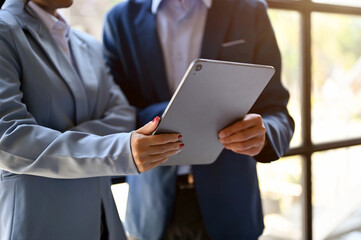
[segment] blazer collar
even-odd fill
[[[45,30],[43,24],[36,18],[32,16],[36,16],[33,10],[29,7],[25,9],[32,15],[30,15],[24,11],[24,4],[22,0],[6,0],[2,7],[2,9],[6,10],[13,14],[22,28],[30,28],[37,32],[41,32]]]
[[[8,0],[4,3],[3,8],[13,14],[25,32],[28,32],[31,36],[39,45],[43,50],[49,60],[49,64],[51,64],[68,86],[74,98],[76,109],[76,117],[77,123],[82,122],[88,114],[87,101],[85,89],[83,84],[75,68],[53,38],[44,24],[37,18],[35,13],[31,8],[27,7],[28,14],[23,9],[23,0]],[[78,49],[76,45],[80,43],[72,33],[70,29],[69,37],[73,49]],[[83,59],[75,59],[81,68]],[[82,51],[86,51],[85,47]]]
[[[87,86],[86,87],[86,92],[83,87],[79,90],[84,94],[78,94],[83,98],[78,100],[83,102],[84,109],[80,116],[84,116],[85,118],[88,116],[86,113],[90,112],[95,104],[96,98],[93,96],[97,96],[98,89],[99,85],[99,80],[97,79],[97,75],[94,69],[92,59],[93,59],[87,43],[77,36],[76,30],[71,30],[69,35],[70,41],[70,47],[74,61],[76,66],[78,75],[82,81],[82,86]],[[82,122],[86,119],[80,119],[77,121]],[[89,108],[84,107],[89,105]]]

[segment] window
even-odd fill
[[[291,157],[286,157],[280,160],[270,164],[258,164],[257,168],[264,212],[264,220],[266,227],[261,239],[302,239],[302,176],[302,156],[296,155]],[[290,99],[288,108],[295,121],[296,126],[294,136],[290,146],[297,147],[302,145],[301,126],[301,90],[302,86],[301,63],[301,56],[300,35],[301,29],[300,25],[301,17],[299,12],[274,9],[270,9],[269,13],[276,36],[282,55],[282,79],[283,83],[290,92]]]
[[[360,155],[361,135],[361,38],[361,0],[284,0],[267,0],[271,19],[281,51],[283,60],[283,82],[291,92],[291,98],[288,107],[296,122],[296,132],[288,156],[268,166],[263,164],[258,165],[260,183],[264,206],[266,229],[261,239],[361,239],[361,233],[361,198],[358,193],[360,188],[361,178],[359,171],[361,163]]]

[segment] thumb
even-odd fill
[[[135,132],[140,134],[149,135],[153,133],[156,129],[160,121],[160,117],[156,116],[158,117],[156,117],[151,121],[146,124],[142,127],[135,131]]]

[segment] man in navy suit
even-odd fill
[[[294,123],[286,108],[290,93],[281,85],[281,61],[279,49],[267,13],[267,6],[265,0],[128,0],[116,5],[108,14],[104,30],[104,42],[107,61],[117,82],[121,87],[131,104],[137,107],[139,125],[161,115],[189,64],[195,58],[202,58],[270,65],[275,67],[276,73],[248,114],[240,121],[220,131],[219,138],[225,148],[214,164],[202,166],[158,167],[139,176],[127,178],[130,187],[126,219],[126,229],[134,239],[257,239],[262,233],[264,227],[262,209],[255,162],[269,162],[279,159],[287,150],[294,131]],[[183,116],[188,119],[193,116]]]

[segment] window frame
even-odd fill
[[[285,156],[293,156],[298,155],[302,157],[303,161],[302,167],[303,173],[302,183],[303,193],[303,202],[302,206],[303,220],[303,239],[313,240],[313,229],[312,192],[312,154],[316,152],[361,145],[361,136],[357,138],[350,138],[342,140],[332,141],[325,143],[314,144],[312,141],[311,129],[312,119],[311,93],[312,89],[312,43],[311,39],[312,29],[311,16],[313,12],[326,13],[332,13],[348,15],[354,15],[361,16],[361,7],[347,6],[332,4],[317,3],[310,0],[266,0],[268,4],[269,8],[273,9],[295,11],[300,14],[301,22],[300,42],[301,46],[301,78],[302,84],[301,94],[302,98],[301,103],[301,145],[290,149]]]

